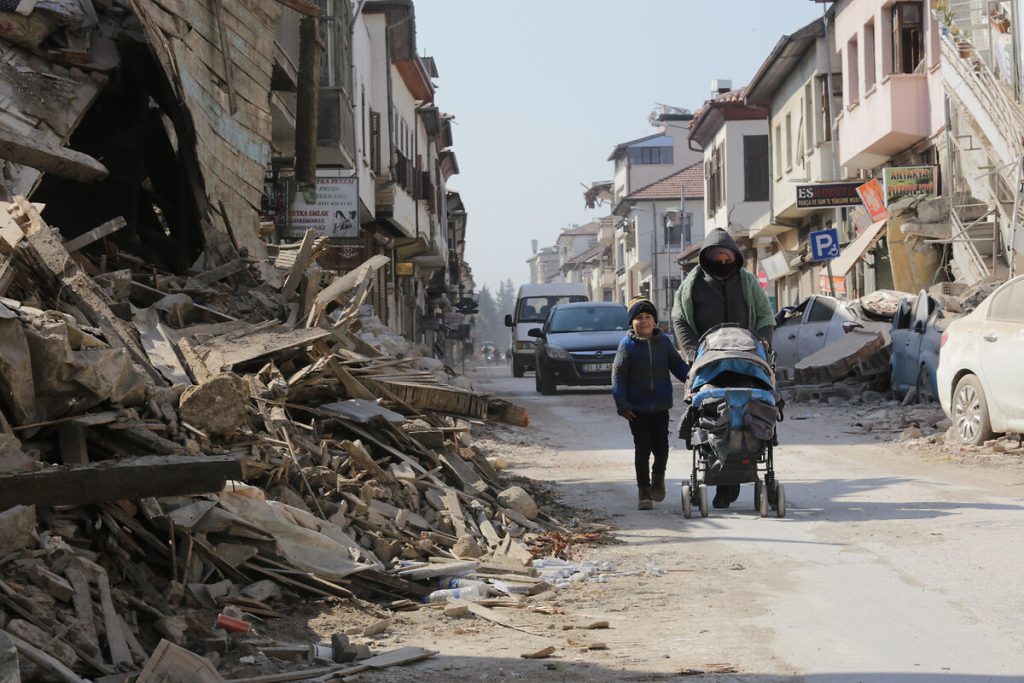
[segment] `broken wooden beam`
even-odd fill
[[[86,183],[92,183],[106,178],[109,174],[108,169],[96,159],[88,155],[47,142],[38,137],[34,138],[22,135],[8,129],[0,129],[0,157],[57,176]]]
[[[313,229],[308,229],[304,235],[297,253],[295,260],[290,269],[281,291],[286,301],[291,300],[295,293],[312,256],[316,239],[318,235],[317,231]]]
[[[244,468],[241,455],[222,456],[143,456],[135,458],[105,461],[75,466],[54,467],[32,472],[0,474],[0,510],[19,504],[54,505],[78,505],[153,496],[185,495],[221,491],[227,480],[243,479]]]
[[[73,253],[98,240],[102,239],[127,226],[127,222],[123,217],[118,216],[64,243],[64,247],[69,253]]]

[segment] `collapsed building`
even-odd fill
[[[460,576],[486,583],[500,576],[508,599],[521,599],[546,587],[529,564],[529,544],[558,525],[520,487],[507,487],[469,434],[472,422],[493,419],[526,425],[523,409],[467,389],[419,337],[412,342],[391,333],[396,317],[383,298],[405,287],[420,305],[469,274],[460,254],[466,215],[460,200],[422,174],[414,183],[433,212],[422,235],[370,234],[375,250],[349,249],[312,229],[286,241],[266,207],[266,181],[282,111],[306,96],[320,69],[292,71],[278,35],[289,12],[291,27],[319,16],[321,8],[304,0],[253,3],[110,0],[24,0],[0,3],[0,359],[0,669],[3,680],[120,680],[142,669],[138,680],[181,680],[181,665],[203,680],[219,680],[214,663],[230,650],[258,648],[228,640],[227,631],[248,632],[254,619],[274,619],[301,596],[346,600],[370,610],[416,608],[436,587],[437,577]],[[322,675],[363,670],[430,656],[423,648],[403,648],[377,660],[358,632],[339,636],[319,657]],[[297,105],[294,174],[301,179],[316,141],[317,106]],[[382,28],[411,15],[411,2],[381,3]],[[263,640],[264,663],[247,673],[267,671],[266,657],[293,658],[289,646]],[[411,259],[418,284],[396,284],[395,259]],[[447,120],[432,107],[419,107],[442,136]],[[435,174],[457,170],[451,153],[433,161]],[[451,199],[456,207],[449,226],[443,206]],[[381,180],[394,170],[378,161]]]

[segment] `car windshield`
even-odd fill
[[[627,319],[627,312],[624,307],[600,306],[587,306],[562,309],[557,309],[552,318],[549,332],[555,333],[576,332],[612,331],[624,331],[628,328]]]
[[[575,302],[588,300],[586,296],[578,295],[555,296],[539,296],[527,297],[520,300],[518,322],[542,322],[546,321],[551,308],[558,304]]]

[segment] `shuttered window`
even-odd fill
[[[745,190],[744,195],[745,201],[767,201],[769,197],[769,187],[770,165],[768,139],[768,135],[750,135],[744,137],[744,176]]]

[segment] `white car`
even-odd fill
[[[1002,285],[991,294],[971,313],[950,323],[941,337],[939,362],[936,375],[940,403],[945,413],[951,420],[959,441],[964,444],[977,445],[993,437],[995,433],[1024,433],[1024,306],[1024,276],[1019,276]]]

